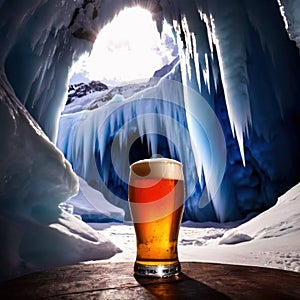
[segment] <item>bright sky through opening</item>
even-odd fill
[[[123,10],[106,26],[101,30],[95,42],[90,57],[84,56],[74,68],[74,72],[85,76],[90,80],[99,80],[108,84],[117,84],[150,78],[154,72],[174,59],[174,52],[175,43],[172,35],[171,26],[165,23],[163,29],[162,38],[159,34],[150,12],[138,7]]]

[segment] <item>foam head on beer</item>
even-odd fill
[[[183,180],[182,164],[176,160],[165,158],[153,158],[151,159],[147,159],[141,160],[132,164],[130,168],[132,173],[131,175],[133,179],[164,179]]]
[[[151,159],[146,159],[133,163],[130,168],[129,197],[132,215],[134,218],[133,222],[147,222],[164,217],[183,205],[184,197],[184,186],[183,167],[181,163],[175,160],[166,158],[153,158]],[[141,211],[147,211],[147,213],[141,213]],[[139,213],[135,213],[138,209]]]

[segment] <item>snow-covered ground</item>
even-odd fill
[[[282,269],[300,272],[300,183],[280,198],[274,207],[247,221],[234,223],[234,222],[222,224],[218,223],[196,223],[188,221],[182,224],[179,237],[179,244],[178,248],[180,261],[187,261],[218,262],[233,264],[258,266]],[[100,232],[119,247],[122,251],[108,260],[114,262],[131,261],[135,261],[135,237],[133,225],[129,223],[89,223],[92,227]]]

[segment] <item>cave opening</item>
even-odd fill
[[[81,82],[96,81],[100,81],[109,86],[123,85],[133,82],[141,82],[149,80],[154,74],[158,70],[171,63],[178,55],[178,51],[171,25],[164,21],[161,34],[160,34],[149,10],[136,6],[137,7],[126,8],[114,17],[110,22],[101,28],[93,45],[92,51],[81,56],[71,69],[70,84],[76,84]]]

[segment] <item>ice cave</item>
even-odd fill
[[[128,165],[139,159],[157,156],[174,158],[183,162],[187,193],[183,220],[228,222],[241,219],[252,213],[260,213],[273,206],[281,195],[300,182],[300,4],[298,0],[231,0],[227,1],[207,0],[168,1],[164,0],[26,0],[0,0],[0,64],[1,68],[0,91],[1,144],[0,149],[0,218],[1,230],[0,281],[37,270],[87,260],[107,258],[120,251],[114,244],[79,219],[60,208],[59,204],[67,201],[78,192],[79,182],[83,180],[102,194],[103,204],[107,209],[106,218],[121,222],[130,219],[127,200]],[[139,6],[150,11],[160,33],[164,21],[172,26],[178,49],[179,58],[159,77],[153,77],[143,89],[126,97],[117,93],[106,105],[61,115],[66,103],[70,69],[83,53],[90,52],[99,32],[124,8]]]

